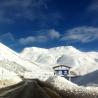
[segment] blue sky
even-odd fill
[[[71,45],[84,51],[98,51],[98,45],[97,47],[98,39],[98,0],[0,0],[0,41],[16,51],[20,51],[25,47],[32,47],[30,46],[38,47],[49,48],[59,46]]]

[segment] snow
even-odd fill
[[[71,46],[64,46],[47,49],[39,48],[35,47],[25,48],[21,53],[17,53],[1,43],[0,44],[0,69],[2,73],[2,69],[7,70],[3,72],[6,74],[6,71],[8,71],[9,74],[5,75],[5,80],[6,79],[13,81],[12,78],[13,75],[16,78],[13,80],[20,80],[19,76],[23,75],[26,78],[38,78],[42,80],[46,80],[48,77],[53,76],[53,71],[52,67],[56,65],[63,64],[68,65],[66,66],[71,66],[70,73],[75,73],[76,75],[80,75],[86,78],[80,78],[76,81],[79,81],[84,84],[86,84],[82,81],[88,82],[88,84],[94,84],[95,82],[94,80],[96,80],[96,83],[97,85],[98,83],[96,76],[97,78],[97,72],[91,74],[94,74],[92,75],[83,76],[83,75],[90,74],[90,73],[96,71],[94,70],[98,70],[98,53],[96,52],[84,52],[80,51],[77,49]],[[65,80],[61,79],[60,81],[62,80],[63,82],[65,81],[68,85],[69,81]],[[0,79],[2,79],[2,74],[0,74]],[[60,80],[55,80],[56,82]],[[74,85],[73,83],[72,85]],[[9,76],[9,79],[8,78]],[[93,78],[94,77],[96,78]],[[85,80],[86,79],[88,80]],[[89,82],[90,81],[92,82]],[[77,83],[78,85],[78,82]]]
[[[20,56],[24,58],[25,59],[27,59],[31,61],[32,59],[33,61],[36,60],[39,55],[45,53],[46,53],[47,55],[48,51],[47,49],[43,49],[35,47],[30,47],[28,48],[24,48],[24,50],[22,52]],[[28,59],[28,57],[29,57],[29,58]]]
[[[62,77],[58,76],[51,76],[53,77],[49,77],[47,80],[47,82],[51,83],[51,84],[55,86],[53,87],[56,87],[60,89],[67,89],[65,90],[70,89],[72,89],[78,87],[77,85],[73,83]]]
[[[33,73],[30,72],[26,72],[24,75],[25,78],[30,79],[36,79],[36,78],[40,80],[45,81],[51,76],[53,76],[53,73],[52,72],[48,72],[38,73],[31,72]]]
[[[18,83],[18,82],[22,81],[19,76],[16,76],[18,75],[13,72],[5,69],[1,67],[0,68],[0,88],[8,86],[14,84]]]
[[[66,91],[64,92],[69,93],[69,95],[73,94],[76,96],[74,97],[79,96],[84,96],[86,97],[82,97],[85,98],[88,96],[86,95],[91,96],[93,96],[89,98],[97,98],[98,96],[98,88],[96,87],[97,88],[93,87],[87,87],[79,86],[69,81],[62,77],[56,76],[54,77],[50,77],[49,80],[48,78],[46,82],[49,83],[55,87],[59,89],[59,91]]]
[[[38,63],[31,61],[25,60],[24,58],[20,57],[20,55],[6,46],[1,43],[0,44],[0,67],[1,73],[3,68],[4,69],[3,74],[4,74],[3,78],[8,81],[13,81],[14,78],[15,81],[14,80],[15,84],[17,81],[15,79],[20,80],[20,77],[18,76],[24,76],[26,78],[39,78],[43,79],[50,76],[51,74],[49,71],[41,69],[41,67],[39,67]],[[0,75],[0,80],[2,80],[2,73]],[[8,75],[7,73],[8,70]],[[13,79],[11,78],[14,77]]]
[[[12,62],[16,63],[14,65],[16,64],[21,67],[21,68],[17,69],[20,70],[21,73],[21,69],[23,66],[23,69],[25,69],[29,71],[33,71],[37,72],[41,71],[39,67],[37,67],[32,61],[32,63],[21,58],[18,53],[15,52],[6,46],[0,43],[0,55],[1,61],[5,61],[4,62],[6,61],[8,63],[9,62],[13,63]]]
[[[62,55],[62,56],[58,58],[57,63],[57,64],[62,65],[68,65],[70,67],[71,67],[75,66],[75,62],[73,57],[69,55]],[[66,60],[66,64],[65,64],[65,60]]]
[[[23,50],[20,54],[20,57],[22,57],[26,59],[27,60],[35,62],[39,65],[40,65],[39,67],[46,70],[46,69],[50,71],[52,70],[50,70],[53,66],[57,65],[61,65],[63,64],[71,67],[70,72],[71,73],[77,75],[75,76],[79,75],[83,77],[81,77],[77,79],[76,79],[75,83],[83,85],[96,85],[98,84],[97,73],[95,73],[92,75],[88,76],[88,75],[86,77],[86,74],[90,74],[91,73],[97,70],[98,70],[98,52],[84,52],[80,51],[74,47],[70,46],[60,46],[62,47],[57,47],[48,49],[33,47],[27,48]]]
[[[98,69],[98,53],[96,52],[84,52],[80,51],[74,47],[72,46],[60,46],[62,47],[58,47],[47,49],[34,47],[26,48],[20,53],[20,57],[24,58],[26,60],[32,61],[38,63],[38,65],[40,65],[42,69],[48,69],[50,71],[51,68],[56,65],[66,65],[72,67],[70,71],[72,72],[70,73],[75,73],[77,75],[84,75],[88,73],[92,72]]]

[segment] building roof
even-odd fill
[[[53,69],[60,67],[66,67],[70,69],[72,67],[70,67],[66,65],[56,65],[58,66],[54,66]]]

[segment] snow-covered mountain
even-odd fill
[[[35,78],[39,77],[44,78],[40,75],[46,76],[50,76],[49,75],[53,74],[53,72],[52,67],[56,65],[63,64],[69,66],[71,66],[71,70],[70,70],[73,74],[80,75],[84,75],[88,73],[92,72],[96,70],[98,70],[98,53],[96,52],[84,52],[80,51],[77,49],[71,46],[63,46],[54,48],[46,49],[34,47],[26,48],[20,53],[17,53],[1,43],[0,44],[0,67],[5,69],[6,70],[14,72],[17,75],[23,75],[28,78],[30,77]],[[45,78],[47,77],[43,77]]]
[[[34,47],[26,48],[20,53],[20,57],[24,58],[25,60],[34,61],[38,63],[39,65],[43,65],[40,67],[47,67],[45,66],[52,67],[56,65],[62,64],[73,67],[71,68],[71,72],[77,75],[83,75],[89,73],[98,69],[98,53],[96,52],[84,52],[80,51],[74,47],[70,46],[62,46],[60,47],[53,48],[47,49],[40,48]]]
[[[28,61],[29,60],[25,60],[19,56],[19,54],[9,48],[1,43],[0,44],[0,81],[1,81],[3,76],[3,80],[10,81],[10,82],[15,80],[15,82],[17,78],[17,82],[18,81],[22,80],[20,78],[21,75],[25,75],[24,76],[29,78],[30,75],[31,76],[35,78],[40,77],[40,75],[43,75],[45,73],[44,70],[40,69],[36,63]],[[32,76],[34,75],[36,74],[36,76]],[[29,72],[29,75],[28,74]],[[1,83],[3,82],[0,82]]]
[[[21,68],[18,68],[18,70],[21,70],[21,68],[24,69],[28,70],[28,71],[34,71],[37,72],[38,70],[41,70],[36,66],[34,64],[29,62],[29,61],[24,60],[21,58],[18,53],[17,53],[1,43],[0,43],[0,61],[4,61],[4,63],[7,63],[7,65],[10,65],[9,63],[11,62],[11,63],[14,63],[14,65],[16,65],[16,66],[19,65]],[[2,64],[0,64],[0,66],[2,66]],[[17,69],[17,66],[16,69]],[[32,69],[34,69],[32,70]],[[3,64],[4,65],[4,64]],[[4,67],[4,66],[3,66]],[[21,71],[20,72],[21,72]]]

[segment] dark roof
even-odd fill
[[[59,66],[54,66],[53,69],[57,68],[58,67],[62,67],[60,66],[65,67],[66,67],[70,69],[72,67],[70,67],[66,65],[57,65]]]

